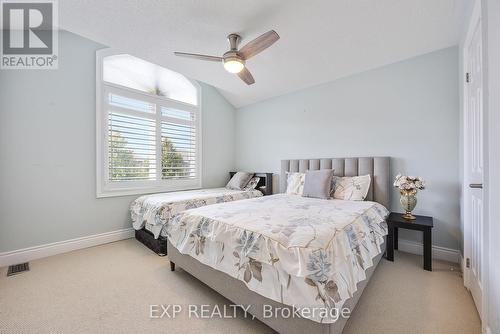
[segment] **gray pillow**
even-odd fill
[[[316,170],[312,171],[310,170],[306,171],[305,178],[304,188],[302,196],[307,197],[326,199],[330,198],[331,187],[331,183],[334,170],[332,169],[323,169],[321,170]]]
[[[250,180],[253,177],[254,173],[242,172],[237,172],[231,179],[226,186],[227,189],[238,190],[243,190]]]

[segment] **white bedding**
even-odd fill
[[[318,311],[309,318],[315,321],[326,323],[335,321],[320,311],[340,307],[357,290],[357,283],[366,278],[365,270],[373,265],[372,259],[382,252],[381,246],[387,233],[385,219],[388,213],[387,209],[378,203],[365,201],[326,200],[281,194],[243,201],[211,205],[187,211],[173,218],[166,228],[169,240],[181,253],[190,255],[203,263],[243,281],[249,289],[271,299],[291,306],[312,308]]]
[[[210,188],[208,189],[203,189],[155,194],[145,195],[138,198],[131,204],[130,210],[134,228],[138,230],[144,227],[148,230],[153,233],[155,238],[158,238],[167,222],[176,215],[186,210],[212,204],[227,202],[258,197],[263,196],[259,190],[231,190],[224,188]]]

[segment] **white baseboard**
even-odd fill
[[[450,262],[460,264],[460,254],[459,250],[452,249],[433,245],[432,248],[432,258]],[[413,254],[422,255],[423,253],[423,244],[421,243],[407,240],[399,239],[398,245],[399,250],[405,252]]]
[[[0,267],[31,261],[37,259],[72,251],[95,246],[112,242],[132,238],[134,235],[134,228],[127,228],[119,230],[93,235],[73,239],[42,245],[6,252],[0,254]]]
[[[487,326],[485,330],[485,334],[492,334],[491,330],[489,326]]]

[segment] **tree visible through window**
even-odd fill
[[[119,132],[112,132],[112,136],[114,139],[113,144],[110,148],[110,166],[118,166],[110,169],[110,179],[129,179],[137,175],[140,177],[147,178],[149,173],[149,160],[140,160],[134,159],[134,154],[133,150],[127,147],[127,140],[123,138]]]
[[[171,141],[167,138],[164,138],[162,142],[162,156],[161,160],[162,172],[162,176],[165,177],[177,176],[181,177],[185,176],[189,173],[185,168],[189,166],[189,162],[185,161],[183,156],[181,153],[177,152]]]
[[[113,132],[112,135],[115,139],[114,145],[111,147],[110,158],[110,164],[117,167],[112,169],[110,177],[112,179],[129,179],[135,177],[147,179],[149,176],[149,172],[150,162],[147,160],[140,160],[134,159],[134,151],[128,148],[128,144],[127,140],[123,138],[119,132]],[[164,138],[162,141],[162,154],[161,158],[162,176],[166,177],[177,176],[181,177],[186,176],[188,172],[183,169],[189,165],[184,159],[183,155],[177,151],[168,138]]]

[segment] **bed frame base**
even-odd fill
[[[188,255],[182,254],[173,246],[167,241],[168,256],[170,263],[171,270],[174,271],[176,266],[180,267],[193,276],[235,304],[242,305],[250,305],[248,312],[273,329],[280,333],[295,334],[340,334],[348,319],[340,317],[335,323],[327,324],[323,324],[302,318],[293,317],[287,318],[276,317],[263,318],[263,305],[270,305],[273,309],[282,308],[287,308],[291,310],[291,307],[266,298],[248,289],[244,283],[222,272],[205,265]],[[364,289],[376,268],[383,254],[381,252],[374,260],[374,266],[366,270],[367,279],[357,284],[358,288],[353,297],[347,300],[343,307],[346,307],[353,311]],[[385,250],[385,244],[380,247]]]
[[[163,256],[167,255],[167,238],[162,236],[157,239],[154,238],[153,233],[152,233],[144,228],[140,230],[135,230],[135,238],[158,255]]]

